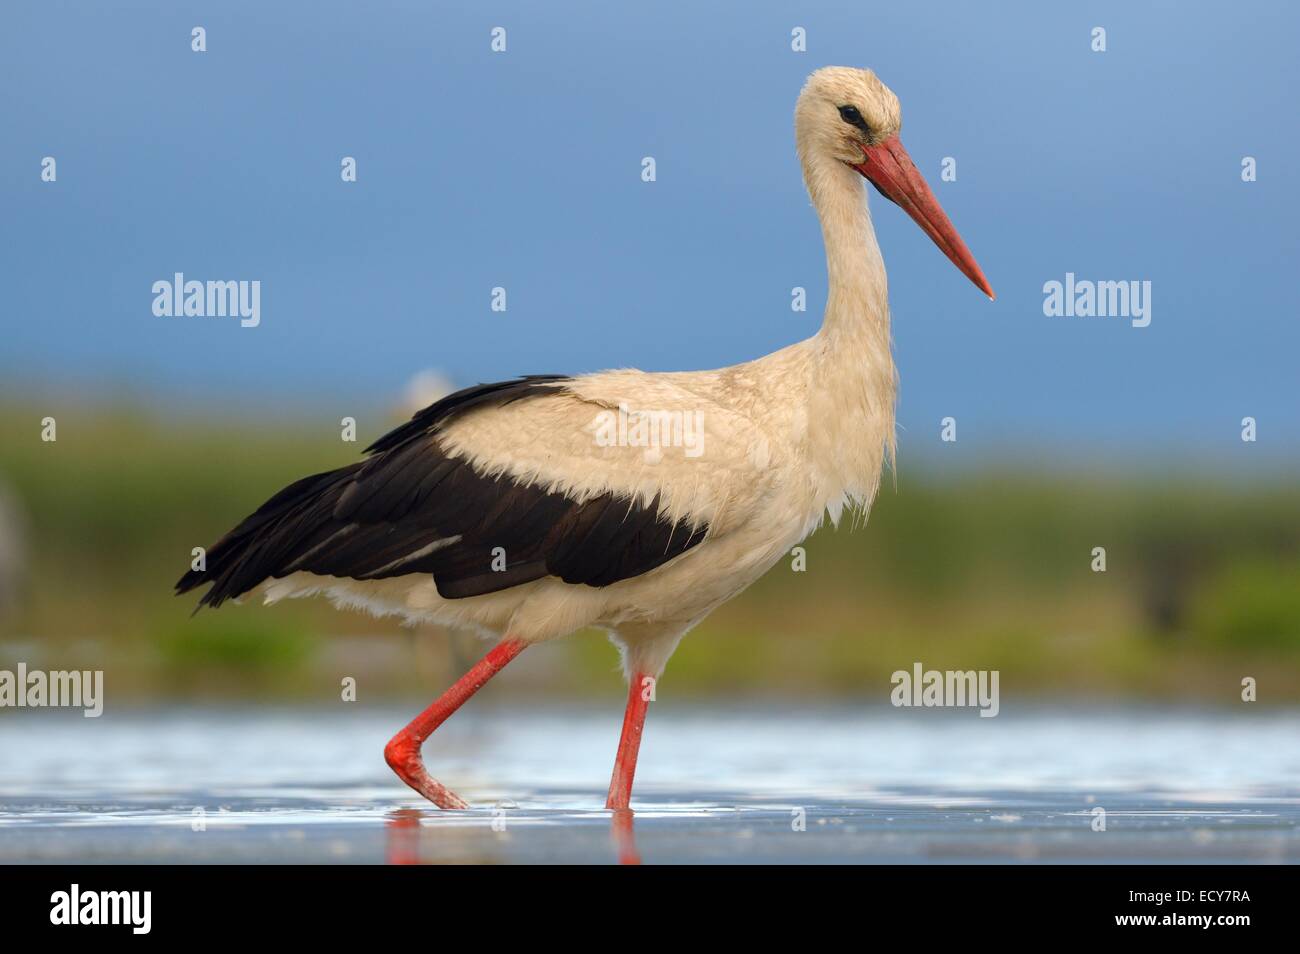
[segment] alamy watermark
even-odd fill
[[[151,929],[151,891],[145,890],[100,891],[84,890],[74,882],[68,891],[56,891],[51,896],[50,922],[54,925],[89,925],[93,926],[112,925],[130,926],[134,935],[149,934]]]
[[[185,280],[183,273],[177,272],[171,281],[161,280],[153,282],[152,291],[155,296],[152,306],[153,315],[161,317],[239,317],[241,327],[257,327],[260,323],[260,280],[210,281]]]
[[[658,410],[633,410],[621,401],[616,410],[601,410],[595,417],[592,424],[596,445],[603,447],[645,447],[644,457],[647,462],[656,463],[662,459],[664,447],[682,447],[686,458],[699,458],[704,452],[704,424],[702,411]]]
[[[921,662],[915,662],[912,671],[898,670],[891,675],[891,703],[896,707],[979,707],[979,717],[996,717],[999,711],[999,671],[952,671],[924,670]]]
[[[1044,300],[1042,313],[1049,317],[1112,317],[1129,318],[1133,327],[1145,328],[1151,323],[1151,280],[1096,281],[1076,280],[1074,272],[1067,272],[1064,282],[1050,280],[1043,285]]]
[[[19,663],[16,671],[0,670],[0,708],[54,707],[67,708],[82,708],[85,718],[97,718],[103,713],[103,671],[56,671],[28,670],[26,663]]]

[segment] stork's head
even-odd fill
[[[796,136],[800,157],[806,169],[816,169],[824,159],[851,167],[873,184],[881,194],[904,209],[946,255],[977,287],[992,299],[995,295],[975,260],[900,142],[901,112],[897,97],[870,70],[829,66],[813,73],[806,83],[796,106]]]

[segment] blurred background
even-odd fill
[[[0,668],[104,668],[110,701],[278,700],[336,702],[342,676],[356,676],[364,699],[427,699],[481,651],[472,640],[304,601],[191,614],[195,600],[170,595],[195,546],[206,546],[288,481],[352,461],[364,446],[445,389],[527,373],[706,368],[744,361],[816,332],[825,298],[824,254],[793,151],[791,113],[803,77],[823,64],[872,66],[902,99],[907,146],[1000,294],[985,302],[901,212],[871,196],[890,277],[901,391],[899,474],[885,485],[865,529],[822,529],[808,541],[805,572],[783,564],[688,637],[667,670],[674,696],[884,702],[895,669],[1000,669],[1004,711],[1017,700],[1239,703],[1243,676],[1260,679],[1260,705],[1295,701],[1300,690],[1300,409],[1295,390],[1300,327],[1292,279],[1297,252],[1296,8],[1280,3],[1238,3],[1227,18],[1205,4],[1002,4],[984,13],[956,1],[897,5],[832,2],[794,13],[786,4],[571,4],[562,15],[531,4],[308,4],[10,3],[0,29],[3,342],[0,346]],[[512,691],[551,699],[622,696],[614,652],[599,633],[586,633],[521,659]],[[261,323],[153,316],[151,284],[179,271],[196,280],[261,280]],[[1044,317],[1042,285],[1070,271],[1083,279],[1152,281],[1152,322]],[[357,418],[357,444],[340,441],[342,417]],[[940,441],[940,419],[956,418],[957,442]],[[492,287],[508,289],[507,311],[490,310]],[[808,289],[807,312],[790,310],[793,287]],[[192,27],[206,28],[207,52],[191,51]],[[342,158],[356,158],[357,182],[340,180]],[[494,26],[507,28],[505,53],[489,48]],[[57,442],[41,441],[43,418],[57,419]],[[943,158],[956,158],[957,181],[940,181]],[[1257,159],[1258,181],[1241,181],[1245,156]],[[1091,50],[1093,27],[1107,29],[1107,51]],[[45,156],[57,159],[57,181],[40,180]],[[644,156],[656,158],[657,181],[641,181]],[[791,30],[806,30],[807,52],[791,51]],[[1258,440],[1241,440],[1245,416],[1257,419]],[[1097,546],[1107,548],[1106,573],[1091,570]]]

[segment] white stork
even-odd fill
[[[427,773],[421,745],[466,700],[527,647],[591,626],[605,629],[620,650],[630,691],[606,807],[626,811],[651,688],[684,634],[716,607],[743,591],[828,517],[837,523],[846,506],[867,509],[876,494],[886,456],[894,456],[896,375],[891,352],[886,276],[859,175],[904,209],[984,294],[994,297],[984,275],[899,142],[900,110],[896,96],[868,70],[834,67],[812,73],[797,102],[794,128],[804,179],[823,229],[830,290],[822,327],[814,336],[759,359],[716,370],[674,373],[617,370],[571,377],[535,376],[469,388],[437,401],[373,444],[361,462],[299,480],[274,496],[209,550],[205,570],[185,574],[177,592],[212,583],[199,604],[212,606],[254,591],[267,602],[323,592],[338,605],[480,631],[499,640],[484,658],[387,743],[386,762],[410,787],[444,809],[468,805]],[[648,448],[626,434],[649,421],[699,424],[690,446]]]

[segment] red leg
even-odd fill
[[[647,696],[652,693],[653,678],[643,673],[634,673],[630,681],[628,699],[622,731],[606,805],[607,809],[626,810],[629,806],[638,753],[649,703]]]
[[[406,784],[442,809],[467,809],[469,804],[430,776],[426,770],[420,752],[421,746],[428,737],[465,702],[523,650],[527,644],[517,640],[504,639],[450,688],[389,741],[384,752],[387,763]]]

